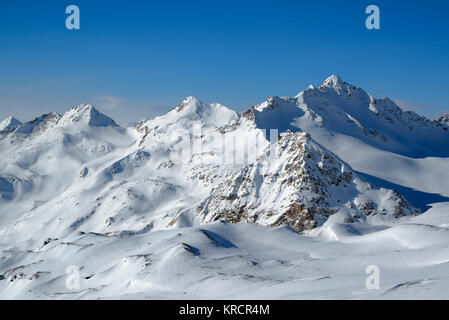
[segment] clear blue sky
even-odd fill
[[[61,111],[83,102],[92,103],[122,123],[160,114],[190,94],[206,102],[218,102],[237,110],[243,110],[271,95],[292,96],[312,84],[320,84],[329,74],[338,74],[345,80],[363,88],[377,97],[387,96],[407,104],[420,114],[433,115],[449,108],[449,5],[447,1],[392,1],[265,1],[261,0],[185,1],[42,0],[38,1],[13,0],[0,2],[0,118],[14,113],[21,121],[49,111]],[[81,13],[81,29],[69,31],[65,27],[65,7],[71,4],[79,5]],[[381,12],[381,30],[365,29],[365,7],[370,4],[378,5]]]

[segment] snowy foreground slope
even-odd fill
[[[306,298],[392,299],[399,298],[449,298],[449,212],[449,127],[445,116],[434,122],[411,112],[404,112],[389,99],[378,99],[332,75],[318,88],[311,86],[293,98],[273,97],[243,113],[239,114],[219,104],[204,104],[191,96],[163,116],[124,129],[90,105],[81,105],[62,114],[50,113],[23,124],[12,116],[0,124],[0,298],[64,299],[123,298],[233,298],[299,299]],[[371,265],[380,270],[379,289],[369,290],[365,283],[369,275],[364,272]]]

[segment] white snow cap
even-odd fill
[[[326,79],[321,85],[320,88],[322,88],[326,87],[331,88],[340,89],[346,85],[348,85],[349,84],[344,81],[343,81],[341,77],[337,75],[332,75]]]
[[[343,80],[340,76],[333,74],[324,80],[324,82],[319,86],[318,87],[319,90],[324,91],[334,91],[340,94],[343,92],[347,92],[350,90],[358,90],[362,91],[361,89]],[[305,91],[310,90],[314,90],[317,88],[311,84],[312,85],[309,85]],[[300,97],[303,95],[304,91],[300,91],[295,97],[296,98]]]
[[[196,111],[197,109],[201,109],[202,103],[196,97],[192,96],[189,96],[185,98],[175,109],[179,112],[185,109],[192,109],[192,111]]]
[[[114,120],[98,111],[96,108],[89,104],[80,104],[79,106],[75,107],[64,113],[59,122],[59,124],[63,126],[68,125],[75,123],[78,123],[82,125],[86,125],[100,127],[114,126],[114,127],[118,126]]]
[[[0,123],[0,131],[9,130],[9,129],[13,129],[23,124],[18,120],[12,116],[11,116],[7,118]]]
[[[192,96],[190,96],[185,99],[176,107],[163,116],[158,118],[162,125],[165,123],[173,123],[182,124],[186,121],[192,122],[193,121],[200,121],[207,125],[211,125],[219,127],[238,119],[238,114],[234,111],[218,103],[205,103]]]

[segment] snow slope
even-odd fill
[[[109,299],[113,298],[140,299],[318,299],[361,299],[448,298],[448,229],[444,227],[410,222],[376,231],[359,234],[343,232],[345,225],[334,226],[332,231],[333,239],[328,238],[330,231],[316,237],[305,237],[287,228],[271,228],[248,224],[232,224],[216,223],[203,226],[153,232],[134,235],[108,235],[93,233],[76,234],[64,239],[49,239],[47,243],[27,253],[25,244],[4,245],[1,266],[4,280],[0,282],[0,298],[5,299],[27,298],[32,299]],[[380,270],[380,290],[368,290],[365,286],[367,275],[365,271],[368,265],[377,265]],[[68,275],[66,271],[69,266],[80,266],[79,287],[66,287]]]
[[[404,112],[389,99],[378,99],[332,75],[318,88],[311,86],[293,98],[271,97],[241,115],[217,103],[206,104],[191,96],[164,115],[124,129],[90,105],[81,105],[62,114],[50,113],[23,124],[9,120],[0,136],[0,298],[62,299],[83,298],[274,298],[278,299],[323,298],[375,299],[404,298],[447,298],[449,207],[446,170],[449,133],[444,121],[431,121],[411,112]],[[368,265],[376,265],[380,271],[380,290],[368,290],[365,284]],[[79,287],[67,286],[70,270],[79,270]]]

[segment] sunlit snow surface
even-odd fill
[[[271,98],[254,108],[254,126],[232,111],[218,104],[206,105],[191,97],[165,115],[132,128],[118,127],[113,120],[87,105],[82,105],[62,115],[49,114],[23,124],[12,118],[4,120],[0,132],[0,299],[337,299],[388,299],[449,298],[449,169],[447,125],[420,118],[413,113],[403,113],[389,100],[376,100],[333,75],[318,89],[310,87],[295,98]],[[374,186],[397,190],[424,213],[395,219],[369,219],[348,224],[344,213],[337,213],[316,229],[301,234],[288,227],[269,227],[248,223],[204,222],[193,210],[221,180],[215,176],[233,175],[239,167],[217,167],[213,148],[201,166],[192,159],[179,166],[173,165],[167,160],[179,141],[171,138],[192,134],[192,122],[202,120],[205,137],[218,129],[233,130],[258,140],[258,129],[307,130],[317,142],[336,154]],[[380,268],[379,289],[369,290],[366,285],[368,265]],[[75,286],[73,270],[79,270],[79,286]],[[198,172],[211,178],[205,182],[198,178]],[[260,195],[265,200],[274,195],[268,191]]]
[[[128,236],[106,236],[92,233],[74,236],[69,239],[52,241],[44,247],[29,252],[19,247],[2,243],[1,269],[8,278],[0,283],[0,297],[4,299],[19,298],[68,299],[119,298],[208,299],[212,298],[233,299],[347,299],[448,298],[449,229],[443,226],[448,220],[441,220],[440,214],[444,208],[426,213],[427,219],[412,220],[380,230],[359,230],[361,234],[355,234],[358,226],[333,225],[323,229],[320,237],[305,237],[287,228],[270,228],[247,224],[231,224],[217,223],[200,227],[186,228]],[[380,290],[368,290],[365,286],[366,277],[365,270],[368,265],[377,265],[380,269]],[[70,265],[81,266],[81,277],[79,290],[66,288],[66,268]],[[13,274],[18,276],[13,282],[9,278]]]

